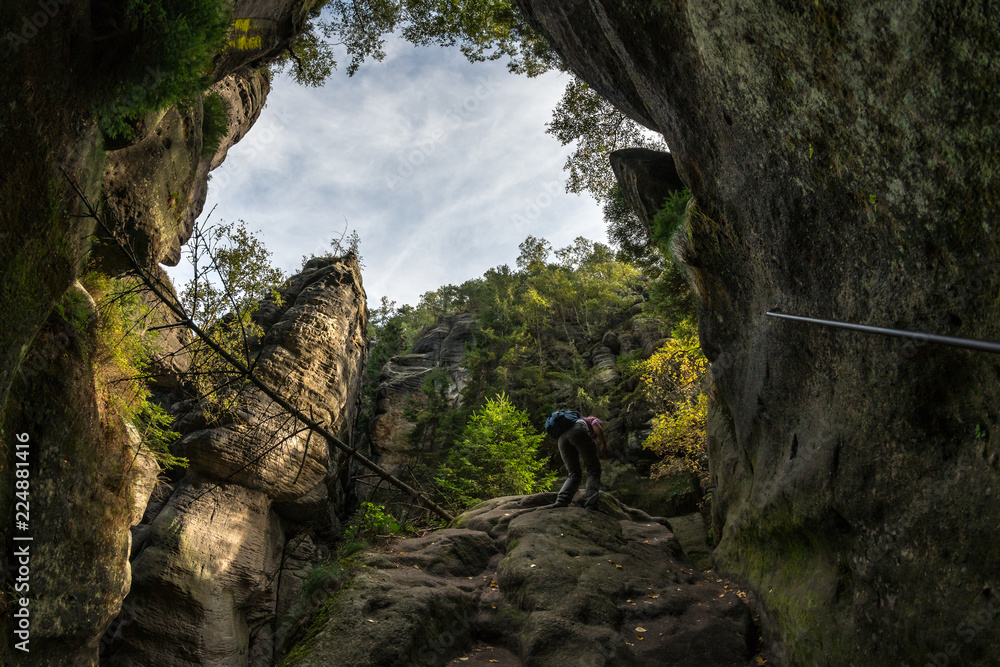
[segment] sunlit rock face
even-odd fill
[[[992,662],[1000,646],[997,634],[966,623],[971,616],[995,616],[1000,560],[992,536],[999,514],[997,462],[1000,439],[1000,362],[987,354],[777,321],[764,315],[770,310],[948,335],[1000,340],[997,261],[1000,257],[1000,233],[996,220],[998,43],[992,2],[965,8],[942,2],[744,3],[518,0],[530,20],[550,37],[573,70],[632,118],[664,134],[680,176],[694,196],[680,245],[699,299],[700,335],[716,379],[710,439],[718,566],[747,580],[761,595],[767,628],[785,642],[789,658],[797,664],[927,663],[935,659]]]
[[[210,91],[221,95],[229,115],[229,129],[214,154],[204,155],[202,129],[203,111],[201,98],[162,111],[150,113],[137,122],[132,137],[109,141],[102,197],[108,209],[120,222],[138,257],[172,266],[178,263],[182,246],[186,243],[206,201],[209,172],[223,162],[230,147],[242,139],[258,118],[270,89],[268,75],[260,68],[283,51],[296,33],[302,29],[315,2],[311,0],[239,0],[233,6],[233,20],[222,50],[214,59],[214,84]],[[113,248],[102,248],[105,264],[114,269],[120,261]]]
[[[243,391],[232,411],[207,428],[196,404],[176,422],[187,433],[174,449],[191,461],[186,474],[167,494],[167,500],[150,504],[132,545],[132,588],[108,637],[102,660],[110,665],[270,665],[274,656],[274,621],[280,611],[287,611],[293,591],[279,591],[280,582],[296,583],[315,557],[311,550],[302,551],[303,533],[327,534],[337,521],[331,509],[344,492],[334,475],[337,458],[323,438],[308,433],[261,392],[253,388]],[[353,426],[367,352],[365,295],[355,256],[338,259],[313,259],[280,290],[281,300],[267,299],[256,315],[265,333],[250,349],[257,357],[257,376],[330,430],[343,434]],[[295,559],[282,557],[287,544]]]

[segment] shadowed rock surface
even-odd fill
[[[755,637],[748,607],[722,582],[696,568],[682,552],[665,521],[624,506],[609,495],[602,496],[600,513],[576,507],[547,509],[555,493],[492,499],[458,517],[453,528],[394,543],[384,552],[365,554],[365,566],[354,580],[328,600],[310,635],[295,648],[281,666],[443,665],[470,648],[475,640],[503,647],[506,663],[561,667],[568,665],[635,665],[744,666],[749,662]]]
[[[137,137],[124,146],[108,151],[104,173],[103,196],[110,213],[122,224],[138,257],[172,266],[179,262],[182,245],[189,239],[196,220],[201,214],[207,197],[209,172],[222,164],[230,148],[243,138],[259,117],[270,89],[269,79],[262,71],[241,68],[215,84],[210,91],[219,93],[227,109],[230,125],[215,154],[202,156],[203,105],[200,97],[186,108],[174,107],[161,112],[147,114],[136,129]],[[103,258],[113,266],[121,261],[116,248],[104,247],[99,250]]]
[[[517,0],[531,21],[549,36],[575,72],[632,118],[664,134],[681,178],[693,194],[685,227],[676,239],[698,298],[701,343],[716,376],[709,422],[714,514],[720,538],[715,564],[751,583],[794,663],[813,665],[925,663],[951,646],[963,661],[995,661],[1000,645],[996,632],[959,633],[971,614],[996,615],[1000,557],[991,537],[1000,514],[997,462],[1000,445],[1000,360],[992,355],[776,321],[764,315],[769,310],[985,340],[1000,340],[998,201],[997,87],[1000,82],[1000,43],[995,26],[995,2],[958,7],[946,2],[753,3]]]
[[[656,214],[663,206],[664,202],[671,191],[679,191],[685,187],[677,172],[672,154],[643,148],[631,148],[612,152],[609,157],[613,172],[627,202],[649,229]]]

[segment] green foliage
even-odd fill
[[[693,292],[677,264],[668,260],[659,271],[653,270],[656,275],[649,285],[650,299],[643,311],[649,314],[671,322],[686,321],[696,321],[696,304]]]
[[[106,66],[117,71],[119,83],[107,97],[113,101],[98,110],[98,122],[103,132],[110,137],[129,136],[133,120],[148,112],[164,109],[174,104],[201,94],[211,82],[213,57],[222,50],[231,11],[230,4],[222,0],[128,0],[123,6],[121,14],[110,21],[113,32],[99,37],[108,45],[106,55],[109,61]]]
[[[364,268],[363,258],[360,254],[360,237],[356,230],[352,230],[350,234],[347,234],[347,221],[345,217],[345,226],[339,235],[334,235],[329,242],[325,250],[319,254],[314,253],[309,255],[303,255],[302,260],[303,269],[310,260],[318,257],[325,258],[336,258],[343,257],[349,254],[355,254],[360,268]]]
[[[334,38],[345,47],[351,59],[346,71],[351,77],[368,57],[380,62],[385,56],[384,47],[386,36],[395,31],[414,45],[458,46],[471,62],[509,58],[508,70],[534,76],[554,67],[557,58],[547,44],[524,20],[515,3],[504,0],[334,0],[327,5],[329,18],[319,21],[319,28],[327,38]]]
[[[203,145],[201,154],[203,158],[213,156],[219,148],[221,141],[228,133],[229,115],[227,106],[219,93],[213,92],[205,96],[203,103],[202,139]]]
[[[523,271],[538,271],[544,269],[552,250],[551,244],[546,239],[538,239],[530,234],[519,246],[520,254],[516,261],[517,267]]]
[[[361,540],[372,542],[383,541],[398,535],[412,532],[412,526],[403,523],[387,511],[383,505],[364,502],[359,512],[352,518],[344,532],[346,540],[357,541]]]
[[[664,257],[672,257],[671,243],[676,231],[683,226],[686,215],[685,210],[690,197],[690,192],[685,189],[680,191],[672,191],[664,201],[663,207],[656,214],[653,221],[651,233],[651,239],[661,251]]]
[[[544,473],[545,461],[538,458],[538,449],[545,435],[534,433],[527,414],[517,409],[503,393],[488,400],[481,410],[473,414],[467,425],[461,445],[451,450],[437,477],[438,484],[452,502],[459,506],[469,506],[483,499],[507,495],[524,494],[547,490],[556,477],[554,472]]]
[[[337,65],[332,45],[324,39],[322,31],[314,20],[301,32],[293,38],[286,52],[279,57],[272,65],[275,71],[289,69],[296,83],[310,87],[320,87],[331,76]]]
[[[267,297],[280,307],[281,301],[277,288],[284,280],[283,272],[270,264],[271,254],[256,235],[246,229],[246,223],[241,220],[237,223],[227,223],[206,229],[196,228],[186,250],[194,275],[181,292],[180,301],[190,318],[220,346],[250,366],[253,361],[250,349],[264,333],[254,318],[261,300]],[[191,388],[205,400],[208,411],[227,409],[227,398],[215,392],[221,386],[239,389],[237,372],[203,341],[197,338],[190,347],[192,366],[189,375]],[[229,391],[226,396],[234,396],[236,391]]]
[[[634,212],[626,201],[619,185],[615,182],[603,205],[604,219],[607,225],[608,238],[612,245],[617,248],[621,254],[621,259],[645,268],[657,264],[659,259],[656,249],[651,242],[650,231]]]
[[[672,241],[678,230],[683,227],[686,216],[686,207],[691,194],[685,189],[671,192],[654,218],[650,238],[653,245],[653,251],[660,261],[646,265],[645,270],[651,275],[649,313],[673,322],[696,321],[696,305],[694,295],[672,250]]]
[[[171,454],[168,446],[180,436],[169,429],[173,420],[159,405],[150,401],[150,393],[146,385],[146,374],[149,362],[156,350],[155,333],[145,331],[149,324],[149,308],[143,304],[138,291],[138,281],[126,278],[116,279],[97,274],[90,274],[84,277],[88,291],[97,296],[98,311],[94,341],[93,360],[98,389],[109,423],[121,422],[128,428],[134,428],[141,442],[140,447],[155,458],[163,468],[185,467],[188,460]]]
[[[468,350],[462,365],[470,372],[462,398],[462,405],[472,408],[482,405],[486,398],[503,393],[533,416],[552,411],[554,402],[576,401],[578,396],[590,405],[601,403],[600,392],[575,345],[568,343],[575,338],[598,335],[639,300],[644,283],[639,271],[629,263],[617,261],[609,247],[580,238],[553,253],[548,241],[529,236],[521,245],[520,270],[514,272],[506,265],[488,270],[483,277],[425,293],[415,308],[384,303],[391,311],[374,310],[372,321],[377,323],[372,335],[374,343],[370,381],[374,380],[388,358],[408,348],[420,330],[435,323],[439,317],[472,310],[479,315],[474,345]],[[441,403],[440,397],[427,396],[431,412],[437,409],[440,414],[420,417],[434,427],[434,447],[447,444],[462,428],[454,414],[446,425],[440,415],[452,409]],[[559,366],[574,369],[565,378],[552,376]],[[553,394],[554,388],[571,392],[557,399]],[[548,261],[554,253],[556,262]],[[444,383],[437,382],[439,392]]]
[[[300,595],[306,599],[311,599],[322,593],[334,590],[340,586],[349,575],[344,566],[336,562],[317,563],[306,573],[299,590]]]
[[[422,404],[415,405],[404,411],[404,417],[415,425],[408,437],[411,444],[417,449],[433,451],[456,440],[460,435],[469,411],[455,405],[454,400],[447,394],[451,385],[447,370],[443,367],[437,367],[428,374],[424,381],[422,392],[424,399]]]
[[[244,220],[235,221],[196,231],[199,247],[190,246],[188,251],[196,277],[186,284],[181,296],[182,303],[194,322],[205,329],[211,328],[223,315],[256,311],[259,299],[274,295],[276,288],[285,278],[283,272],[271,264],[271,253],[255,233],[248,230]]]
[[[692,322],[678,324],[676,331],[681,335],[671,339],[651,356],[643,365],[641,380],[646,396],[656,411],[653,422],[653,429],[643,446],[664,457],[658,468],[658,474],[680,471],[692,471],[702,479],[708,479],[706,420],[707,422],[707,395],[702,391],[703,379],[710,366],[701,352]]]
[[[482,470],[500,470],[500,466],[466,442],[487,410],[501,399],[517,409],[529,434],[532,421],[537,434],[543,418],[558,406],[567,406],[608,419],[616,415],[624,400],[643,400],[644,394],[638,387],[646,353],[639,348],[616,359],[617,384],[608,382],[606,370],[594,368],[584,357],[613,326],[628,330],[635,317],[632,308],[659,287],[631,263],[620,260],[607,246],[581,238],[555,251],[547,240],[529,236],[520,246],[517,271],[505,265],[490,269],[480,278],[425,293],[416,307],[398,307],[385,300],[372,313],[373,362],[369,370],[370,395],[383,365],[391,356],[407,351],[420,331],[443,317],[466,311],[476,312],[478,327],[461,363],[466,373],[460,401],[455,401],[455,384],[443,367],[433,370],[425,379],[422,396],[403,415],[415,425],[410,437],[415,448],[443,460],[433,477],[446,502],[461,506],[498,493],[525,493],[511,488],[498,491]],[[695,346],[693,326],[674,326],[674,333]],[[413,469],[420,483],[429,481],[420,469]],[[668,269],[681,278],[672,262]],[[666,405],[656,409],[667,414]]]
[[[71,289],[66,291],[62,298],[54,304],[57,315],[73,330],[72,339],[84,349],[79,350],[86,355],[90,352],[86,348],[87,333],[90,327],[92,318],[91,308],[85,296],[76,290]]]
[[[623,114],[580,79],[574,77],[568,83],[562,99],[554,111],[546,131],[554,136],[564,145],[576,142],[574,151],[567,159],[563,169],[568,172],[567,191],[577,193],[588,192],[599,202],[610,201],[616,180],[609,164],[609,153],[619,149],[641,147],[666,151],[666,145],[647,130]]]

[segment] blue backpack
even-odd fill
[[[550,436],[557,439],[580,419],[580,413],[570,410],[559,410],[552,413],[550,417],[545,421],[544,428],[545,432]]]

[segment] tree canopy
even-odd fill
[[[352,77],[366,60],[382,61],[385,56],[384,46],[389,35],[395,33],[416,46],[457,46],[471,63],[508,58],[508,69],[514,73],[534,76],[558,66],[558,59],[545,40],[526,23],[516,5],[508,0],[333,0],[315,10],[306,30],[293,41],[289,54],[278,64],[293,65],[292,75],[300,84],[320,86],[336,66],[333,47],[340,46],[346,50],[349,61],[345,71]]]

